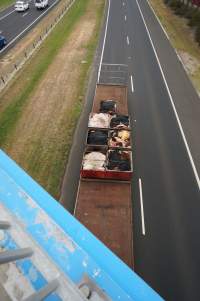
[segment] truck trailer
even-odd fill
[[[130,123],[130,118],[128,114],[127,91],[127,66],[123,65],[102,65],[100,80],[97,85],[93,102],[92,112],[89,117],[88,128],[82,164],[80,172],[80,178],[74,215],[96,236],[128,265],[132,268],[134,264],[133,255],[133,232],[132,211],[131,188],[131,180],[133,173],[131,132]]]

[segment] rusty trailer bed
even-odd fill
[[[119,114],[124,115],[128,115],[127,96],[127,87],[125,86],[120,86],[108,85],[98,84],[96,88],[96,91],[93,104],[92,112],[95,113],[99,113],[100,106],[100,102],[103,100],[115,100],[116,102],[117,108],[116,113]]]
[[[79,220],[83,224],[109,248],[128,265],[133,269],[133,257],[132,216],[131,189],[131,184],[127,182],[111,182],[100,180],[85,180],[81,179],[80,182],[75,211],[75,215]]]

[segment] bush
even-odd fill
[[[196,29],[195,34],[195,38],[197,42],[199,45],[200,47],[200,24]]]
[[[176,0],[170,0],[169,2],[169,6],[174,10],[181,7],[181,5],[182,5],[180,1]]]
[[[200,25],[200,12],[197,10],[195,10],[192,15],[192,16],[189,21],[188,24],[188,25],[192,27],[196,27],[196,26]]]
[[[168,5],[170,1],[171,0],[164,0],[164,3]]]
[[[185,16],[186,12],[187,12],[188,8],[186,5],[182,4],[182,6],[174,12],[176,13],[176,14],[181,16]]]
[[[188,7],[188,8],[185,14],[186,15],[184,16],[190,20],[191,19],[193,15],[196,10],[197,9],[195,9],[192,7]]]

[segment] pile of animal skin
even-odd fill
[[[129,117],[125,115],[118,115],[114,116],[111,120],[110,124],[110,128],[115,128],[117,129],[120,128],[118,129],[123,128],[129,128]]]
[[[105,167],[106,155],[100,152],[93,151],[85,155],[83,161],[83,169],[86,170],[105,170]]]
[[[100,103],[100,112],[103,113],[108,113],[112,115],[116,113],[116,101],[112,100],[102,100]]]
[[[118,150],[110,150],[108,153],[108,158],[107,169],[111,170],[120,171],[129,171],[131,170],[130,157],[130,152],[126,151]]]
[[[88,132],[87,143],[87,144],[94,145],[107,145],[108,137],[108,131],[104,130],[91,130]]]
[[[126,130],[119,130],[117,131],[111,131],[110,133],[109,146],[111,147],[115,147],[130,148],[130,132]]]
[[[111,117],[111,115],[106,113],[92,113],[94,114],[90,114],[89,122],[88,125],[89,127],[104,128],[109,128]]]

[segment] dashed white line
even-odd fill
[[[143,198],[142,183],[141,179],[139,177],[139,185],[140,201],[141,216],[142,230],[142,234],[145,235],[146,233],[145,228],[144,213]]]
[[[99,82],[100,75],[102,63],[103,57],[105,46],[106,39],[107,33],[108,23],[110,11],[110,0],[109,0],[108,7],[107,18],[106,22],[106,26],[104,36],[104,38],[102,50],[100,62],[98,73],[98,77],[97,82]]]
[[[14,12],[16,11],[14,10],[5,15],[0,18],[0,22],[2,20]]]
[[[125,6],[125,3],[123,1],[123,6]]]
[[[125,14],[125,22],[127,20],[127,16]]]
[[[140,6],[138,2],[138,0],[136,0],[137,5],[144,24],[152,47],[158,64],[163,80],[165,84],[168,95],[174,112],[179,128],[180,132],[181,132],[182,138],[184,142],[189,159],[193,170],[194,174],[199,190],[200,190],[200,180],[194,161],[191,152],[184,133],[179,117],[173,100],[172,96],[165,77],[162,67],[157,54],[156,50],[149,31],[142,12]]]
[[[127,38],[127,43],[129,46],[130,43],[128,35]]]
[[[27,11],[26,13],[21,16],[24,17],[29,13]]]
[[[132,94],[134,91],[133,78],[131,74],[131,88]]]

